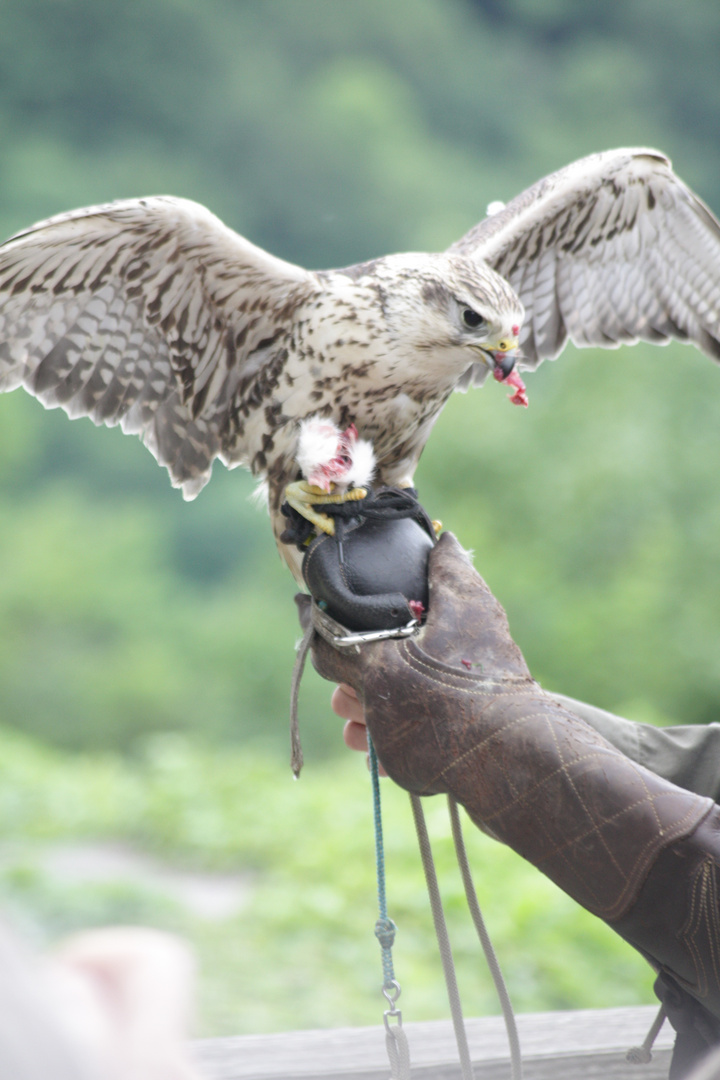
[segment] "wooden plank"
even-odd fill
[[[625,1061],[626,1050],[641,1043],[657,1011],[654,1006],[519,1015],[517,1019],[523,1057],[525,1080],[641,1080],[666,1080],[674,1034],[667,1021],[656,1041],[651,1064],[636,1066]],[[199,1041],[194,1046],[199,1072],[210,1080],[387,1080],[389,1072],[382,1024],[376,1027],[294,1032]],[[459,1080],[460,1072],[451,1021],[406,1023],[414,1080]],[[509,1051],[502,1017],[487,1017],[465,1021],[476,1080],[506,1080],[509,1076]]]

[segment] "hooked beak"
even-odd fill
[[[504,381],[512,372],[516,361],[519,342],[517,337],[506,337],[497,342],[492,346],[483,346],[484,359],[492,369],[496,381]]]
[[[516,360],[516,356],[497,351],[493,354],[494,362],[494,373],[498,381],[502,381],[510,375],[515,365]]]
[[[513,371],[517,359],[519,359],[519,341],[517,335],[499,340],[495,344],[481,347],[484,361],[492,370],[495,380],[514,388],[515,392],[510,397],[511,404],[527,407],[528,403],[527,391],[523,382],[519,375]]]

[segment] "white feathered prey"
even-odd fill
[[[482,383],[488,373],[522,387],[512,367],[533,368],[543,359],[557,356],[568,338],[582,346],[682,339],[720,360],[720,225],[710,211],[673,172],[667,158],[653,149],[624,149],[593,155],[549,176],[488,216],[444,253],[392,255],[339,270],[310,272],[271,256],[230,230],[201,205],[168,196],[138,199],[61,214],[20,233],[0,247],[0,391],[23,386],[46,405],[139,435],[189,499],[208,481],[214,459],[248,468],[267,483],[275,537],[284,529],[280,510],[285,486],[301,476],[296,456],[301,421],[312,416],[330,420],[342,431],[354,424],[361,438],[373,444],[379,483],[408,484],[436,419],[451,392]]]
[[[295,459],[305,480],[311,485],[327,493],[339,489],[343,491],[353,487],[365,488],[370,485],[374,475],[376,463],[372,444],[359,438],[355,426],[351,425],[342,433],[332,421],[313,416],[300,421]]]

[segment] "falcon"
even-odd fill
[[[274,257],[241,237],[197,203],[169,196],[135,199],[60,214],[19,233],[0,247],[0,391],[24,387],[45,405],[138,435],[188,499],[194,498],[210,478],[213,461],[245,466],[266,483],[273,530],[282,553],[297,577],[300,553],[281,542],[285,489],[322,494],[307,476],[327,475],[323,461],[297,462],[301,430],[310,446],[325,445],[330,462],[344,461],[342,448],[371,443],[376,483],[409,486],[422,450],[450,393],[484,383],[488,374],[513,387],[515,404],[528,403],[519,371],[559,355],[569,337],[576,345],[614,348],[642,340],[663,344],[673,338],[692,343],[720,361],[720,224],[698,197],[675,175],[666,156],[652,149],[622,149],[591,155],[547,177],[489,215],[443,253],[394,254],[337,270],[312,272]],[[336,433],[330,440],[307,436],[313,423]]]

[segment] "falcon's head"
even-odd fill
[[[446,253],[433,255],[394,255],[382,261],[392,274],[393,288],[385,298],[385,313],[389,327],[417,352],[426,354],[436,373],[441,365],[460,379],[469,368],[474,368],[475,381],[480,382],[478,367],[484,368],[485,374],[492,372],[499,381],[505,381],[514,369],[524,313],[523,305],[509,284],[485,263]],[[385,276],[376,270],[377,277]]]

